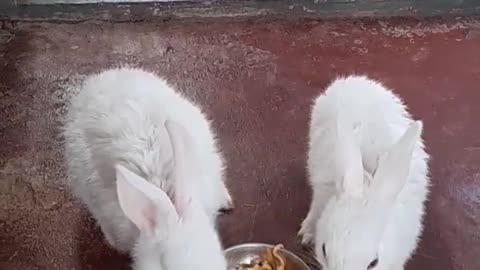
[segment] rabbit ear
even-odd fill
[[[360,149],[356,142],[353,127],[353,123],[339,110],[337,117],[336,127],[337,143],[337,168],[339,172],[344,172],[343,179],[341,186],[342,192],[350,196],[358,197],[363,194],[364,184],[364,172],[361,153]]]
[[[123,166],[118,164],[115,168],[116,174],[117,194],[120,206],[126,216],[138,227],[140,231],[153,234],[158,227],[160,225],[166,221],[174,221],[177,217],[175,208],[167,194],[162,190]]]
[[[179,213],[183,213],[191,204],[191,201],[188,180],[193,177],[192,173],[194,165],[192,162],[189,162],[189,156],[194,153],[187,154],[187,149],[191,152],[194,148],[194,143],[191,137],[183,126],[168,119],[165,123],[165,127],[169,136],[173,153],[174,165],[175,196],[175,205]]]
[[[423,125],[422,121],[414,121],[409,127],[399,140],[380,158],[378,167],[375,173],[373,182],[372,191],[378,195],[380,200],[387,202],[394,202],[397,196],[407,182],[414,150],[416,145],[420,142]]]

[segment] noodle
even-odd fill
[[[271,248],[269,248],[264,255],[260,262],[253,264],[255,265],[249,266],[240,266],[236,269],[239,270],[285,270],[285,266],[286,262],[285,258],[281,255],[279,254],[279,250],[285,247],[281,244],[279,244]]]
[[[279,265],[277,266],[276,270],[284,270],[285,268],[285,258],[282,257],[278,252],[282,247],[283,249],[283,245],[279,244],[274,247],[272,252],[274,257],[279,261]]]

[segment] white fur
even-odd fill
[[[175,206],[165,192],[129,171],[121,165],[117,165],[117,191],[120,205],[125,214],[140,230],[140,236],[135,246],[134,253],[134,269],[141,270],[153,270],[164,269],[169,270],[192,269],[226,270],[226,262],[220,241],[211,220],[196,198],[192,195],[195,191],[191,189],[190,183],[196,178],[195,171],[185,169],[195,166],[196,160],[191,158],[186,151],[192,141],[187,137],[177,136],[184,133],[182,126],[167,120],[166,127],[172,140],[175,163],[175,172],[173,177],[175,181]]]
[[[98,222],[109,244],[122,252],[132,251],[140,234],[136,224],[127,218],[119,204],[116,188],[116,177],[128,178],[134,175],[173,195],[175,183],[173,176],[174,164],[171,134],[167,132],[164,123],[169,120],[183,126],[174,135],[190,141],[186,150],[188,158],[192,160],[187,170],[194,174],[185,185],[193,191],[191,195],[201,205],[212,225],[219,209],[232,207],[231,198],[225,186],[223,173],[224,165],[223,159],[217,148],[212,130],[206,117],[197,106],[176,92],[163,80],[152,73],[138,69],[120,68],[105,71],[91,76],[85,81],[79,94],[72,99],[66,119],[64,134],[66,142],[66,158],[68,163],[69,183],[73,193],[84,203]],[[159,269],[154,267],[141,269]],[[119,171],[120,166],[126,170]]]
[[[378,82],[374,81],[362,76],[352,76],[335,80],[315,101],[311,115],[307,168],[313,192],[313,197],[309,213],[303,222],[299,233],[304,244],[315,243],[317,257],[325,270],[367,270],[369,264],[378,256],[378,265],[370,269],[381,270],[401,270],[414,251],[423,227],[424,204],[428,194],[429,181],[427,164],[428,160],[421,137],[422,122],[413,120],[400,99]],[[327,258],[323,255],[322,247],[325,244]]]

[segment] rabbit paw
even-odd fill
[[[301,243],[305,246],[313,245],[314,243],[315,228],[315,224],[312,219],[306,218],[302,223],[301,227],[298,233],[298,236],[302,238]]]
[[[129,243],[124,243],[125,241],[118,240],[112,230],[106,228],[102,226],[101,228],[102,232],[104,235],[105,242],[112,248],[123,254],[128,253],[130,247],[128,246],[132,243],[131,242],[130,240],[126,241]]]
[[[111,233],[103,228],[102,227],[102,231],[104,235],[106,243],[111,247],[115,249],[117,249],[117,245],[116,244],[115,239]]]
[[[219,212],[226,213],[231,211],[234,209],[234,205],[233,200],[227,188],[225,186],[224,189],[224,200],[220,207]]]

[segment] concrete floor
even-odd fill
[[[225,246],[251,241],[282,243],[306,258],[309,252],[301,249],[296,233],[307,210],[310,192],[306,186],[305,163],[307,120],[311,100],[338,74],[365,73],[384,82],[403,97],[415,117],[424,120],[426,145],[431,156],[432,194],[428,206],[425,231],[420,247],[406,270],[480,270],[480,129],[477,121],[480,111],[480,20],[462,19],[419,21],[412,19],[345,21],[281,21],[255,20],[241,21],[218,19],[200,22],[126,23],[29,24],[5,25],[0,34],[0,269],[16,270],[45,269],[51,270],[128,269],[128,258],[117,254],[104,244],[98,228],[66,191],[61,139],[59,132],[65,110],[65,102],[75,91],[75,85],[87,74],[115,65],[127,63],[145,67],[164,75],[188,95],[199,102],[212,117],[228,162],[228,184],[237,202],[236,211],[220,219],[220,230]]]

